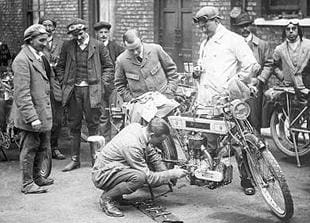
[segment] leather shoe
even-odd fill
[[[241,185],[243,188],[244,193],[247,195],[254,195],[255,193],[255,189],[251,182],[251,180],[247,179],[242,179],[241,181]]]
[[[52,152],[52,157],[53,159],[62,160],[67,158],[57,149],[53,149]]]
[[[65,172],[70,171],[75,169],[80,168],[80,162],[78,161],[74,161],[72,160],[69,164],[65,166],[65,168],[61,171]]]
[[[33,182],[33,183],[30,184],[22,187],[21,192],[25,194],[31,194],[46,193],[47,191],[47,189],[39,186]]]
[[[113,201],[109,198],[108,197],[106,198],[100,198],[99,203],[102,210],[102,211],[106,213],[106,215],[113,217],[123,217],[124,215],[115,205]]]
[[[54,183],[54,179],[50,178],[46,178],[40,177],[34,180],[34,181],[37,185],[42,186],[46,186],[50,185]]]

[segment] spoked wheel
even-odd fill
[[[272,137],[278,149],[282,152],[288,156],[294,157],[296,156],[293,141],[294,137],[295,138],[297,146],[299,156],[303,156],[310,152],[310,134],[305,132],[299,131],[294,131],[293,134],[290,131],[290,127],[289,118],[287,114],[283,111],[277,111],[275,110],[272,115],[270,123]],[[296,124],[301,127],[308,130],[310,126],[310,122],[308,118],[302,116]],[[298,114],[296,110],[292,109],[292,114]]]
[[[265,149],[259,152],[259,150],[256,144],[256,140],[254,135],[247,135],[246,140],[250,153],[247,152],[247,158],[250,172],[257,187],[261,193],[265,201],[269,206],[275,215],[279,218],[283,220],[287,220],[291,218],[294,212],[293,201],[286,180],[280,167],[278,163],[274,157],[269,150]]]
[[[176,146],[173,139],[171,135],[168,138],[163,141],[161,147],[162,147],[161,152],[162,150],[162,159],[171,160],[176,160],[178,159]],[[167,162],[166,165],[168,169],[172,169],[174,166],[174,164],[170,163]]]
[[[50,175],[52,167],[52,156],[51,151],[49,148],[44,154],[44,156],[43,161],[41,166],[40,175],[45,178],[46,178]]]

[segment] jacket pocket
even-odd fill
[[[151,72],[150,70],[151,75],[155,75],[160,69],[161,68],[161,64],[160,63],[156,63],[158,64],[153,68],[152,68]]]
[[[139,76],[138,74],[130,73],[126,73],[126,77],[133,80],[137,80],[138,81],[140,77]]]

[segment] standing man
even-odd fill
[[[156,145],[161,144],[170,133],[169,127],[163,119],[156,117],[149,122],[146,128],[137,123],[132,123],[119,132],[100,152],[93,168],[92,175],[92,180],[97,188],[104,190],[99,200],[100,206],[107,215],[115,217],[120,217],[125,216],[116,205],[116,202],[120,204],[127,202],[123,198],[123,194],[131,194],[141,187],[146,183],[152,186],[158,186],[169,183],[171,180],[183,177],[188,173],[183,169],[172,169],[168,170],[162,161],[160,156],[154,147],[149,144]],[[150,170],[148,164],[154,166],[155,171]]]
[[[21,152],[20,153],[20,159],[22,171],[22,181],[23,183],[21,191],[26,194],[31,193],[44,193],[48,190],[40,186],[53,184],[53,180],[49,178],[46,179],[40,176],[40,169],[45,153],[50,147],[50,141],[49,136],[52,125],[52,114],[50,96],[50,84],[49,80],[52,71],[47,60],[42,52],[47,43],[48,34],[44,26],[36,24],[27,28],[24,33],[24,46],[15,59],[12,66],[14,74],[14,102],[13,106],[14,122],[15,127],[19,129],[21,138],[20,139]]]
[[[283,43],[277,46],[274,51],[273,56],[275,72],[279,79],[288,83],[292,84],[298,92],[302,92],[307,93],[302,78],[302,72],[306,65],[310,57],[310,40],[305,38],[303,34],[302,30],[299,24],[299,20],[295,19],[290,19],[287,23],[283,30]]]
[[[65,157],[60,151],[58,145],[58,139],[60,135],[62,125],[63,113],[63,109],[61,101],[62,101],[62,93],[59,82],[52,76],[51,83],[51,87],[52,89],[51,94],[51,98],[53,117],[53,124],[51,134],[51,142],[52,158],[56,159],[61,160],[65,159]],[[42,24],[46,29],[48,33],[48,41],[46,46],[43,51],[49,62],[54,72],[59,59],[59,56],[63,41],[55,37],[54,35],[57,23],[53,18],[47,17],[43,17],[39,20],[39,24]]]
[[[106,142],[108,142],[116,135],[117,131],[117,130],[112,127],[114,126],[111,126],[110,117],[110,112],[104,108],[110,108],[114,106],[120,107],[122,103],[120,96],[117,92],[114,85],[114,82],[112,82],[110,88],[114,90],[112,91],[111,95],[107,98],[105,98],[104,97],[102,114],[100,118],[100,130],[101,134],[105,137]],[[102,41],[107,48],[109,52],[110,57],[114,66],[115,66],[115,62],[117,57],[124,51],[124,48],[114,41],[110,39],[110,34],[111,24],[107,22],[102,21],[95,24],[94,27],[97,39],[100,41]],[[113,76],[113,81],[114,79],[114,74]]]
[[[260,39],[251,32],[253,20],[252,20],[247,12],[243,12],[235,19],[235,24],[237,28],[238,33],[243,37],[249,46],[252,51],[255,58],[261,66],[260,70],[257,72],[256,77],[257,97],[249,99],[248,102],[251,108],[251,112],[249,118],[250,123],[251,123],[255,130],[257,135],[260,136],[262,125],[262,110],[264,102],[264,87],[267,83],[271,75],[273,61],[272,58],[272,53],[269,44],[265,41]]]
[[[221,23],[221,17],[217,8],[208,6],[201,8],[193,19],[194,23],[198,25],[199,29],[206,35],[206,39],[202,42],[200,47],[198,65],[194,69],[194,75],[198,80],[198,90],[197,103],[204,105],[212,105],[212,97],[215,95],[220,94],[228,90],[233,90],[234,83],[242,82],[246,84],[250,82],[251,75],[258,70],[259,66],[256,61],[251,50],[244,40],[241,36],[226,29]],[[250,179],[247,175],[246,168],[247,163],[243,160],[239,165],[239,169],[241,177],[241,186],[243,187],[246,194],[251,195],[255,193],[255,191]],[[214,134],[207,134],[208,144],[210,151],[215,151],[217,147],[217,141],[218,135]],[[241,160],[242,156],[241,151],[237,151],[237,155]]]
[[[177,69],[176,65],[168,54],[164,51],[160,45],[143,43],[137,30],[131,29],[126,32],[123,36],[123,40],[126,50],[117,58],[115,72],[115,86],[125,102],[129,101],[133,98],[135,98],[149,91],[158,91],[164,94],[169,98],[173,98],[177,87],[178,80]]]
[[[102,98],[109,90],[109,86],[113,78],[113,66],[107,50],[102,43],[90,37],[86,31],[86,21],[79,19],[73,19],[67,27],[68,33],[72,36],[71,40],[64,42],[61,52],[59,61],[56,68],[62,86],[63,92],[62,102],[63,106],[68,106],[68,123],[72,136],[71,152],[72,150],[71,162],[62,171],[70,171],[80,167],[80,140],[83,115],[85,117],[89,134],[90,136],[98,134],[99,119],[101,114]],[[91,156],[93,165],[95,158],[95,147],[91,146]]]

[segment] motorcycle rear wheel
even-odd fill
[[[161,147],[162,155],[162,159],[171,160],[178,160],[178,158],[176,146],[173,139],[171,135],[170,134],[168,138],[163,141]],[[170,163],[165,163],[166,167],[169,169],[170,169],[174,168],[174,164]]]
[[[279,150],[286,155],[291,157],[295,157],[296,156],[294,148],[293,139],[293,137],[295,137],[299,156],[303,156],[309,153],[310,151],[310,133],[296,132],[292,135],[289,130],[289,121],[287,116],[282,112],[275,110],[272,114],[270,124],[271,134],[274,142]],[[303,119],[307,128],[310,124],[307,119]]]
[[[278,163],[272,154],[268,149],[264,149],[258,153],[259,149],[257,146],[257,141],[254,135],[246,135],[246,141],[250,152],[251,153],[247,152],[247,157],[249,168],[256,186],[257,186],[265,201],[271,209],[276,216],[282,220],[286,220],[290,219],[293,215],[294,211],[294,207],[292,197],[284,175]]]

